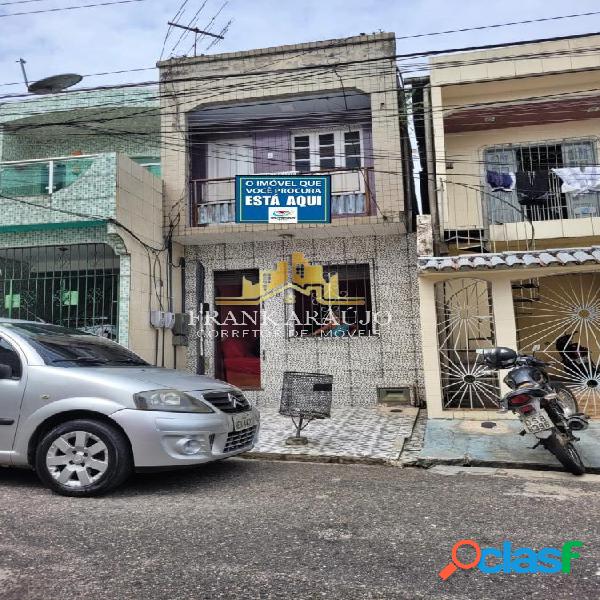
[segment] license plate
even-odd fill
[[[553,428],[554,426],[547,413],[544,409],[540,409],[539,411],[531,415],[524,416],[522,421],[525,428],[528,432],[533,434]]]
[[[235,431],[238,431],[252,427],[255,425],[255,418],[253,412],[246,412],[244,413],[236,414],[232,415],[233,421],[233,426]]]

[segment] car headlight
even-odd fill
[[[137,408],[143,410],[152,410],[172,412],[209,413],[214,412],[207,404],[183,392],[173,389],[160,389],[136,393],[133,397]]]

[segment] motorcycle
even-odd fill
[[[532,448],[542,445],[555,456],[568,471],[575,475],[585,474],[585,466],[574,444],[580,439],[573,434],[588,428],[588,417],[579,411],[576,398],[568,388],[560,382],[552,381],[548,375],[547,368],[551,365],[531,355],[519,354],[510,348],[498,347],[476,351],[482,358],[485,366],[491,373],[503,369],[511,369],[503,380],[511,390],[500,401],[501,412],[511,411],[517,415],[523,425],[520,435],[524,436],[528,433],[534,435],[538,441]]]

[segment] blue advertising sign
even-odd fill
[[[299,223],[331,223],[331,175],[309,175],[303,176],[281,175],[254,175],[250,176],[236,176],[236,223],[268,223],[272,224]]]

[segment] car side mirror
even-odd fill
[[[8,379],[12,378],[13,372],[12,368],[10,365],[4,364],[0,364],[0,380],[3,379]]]

